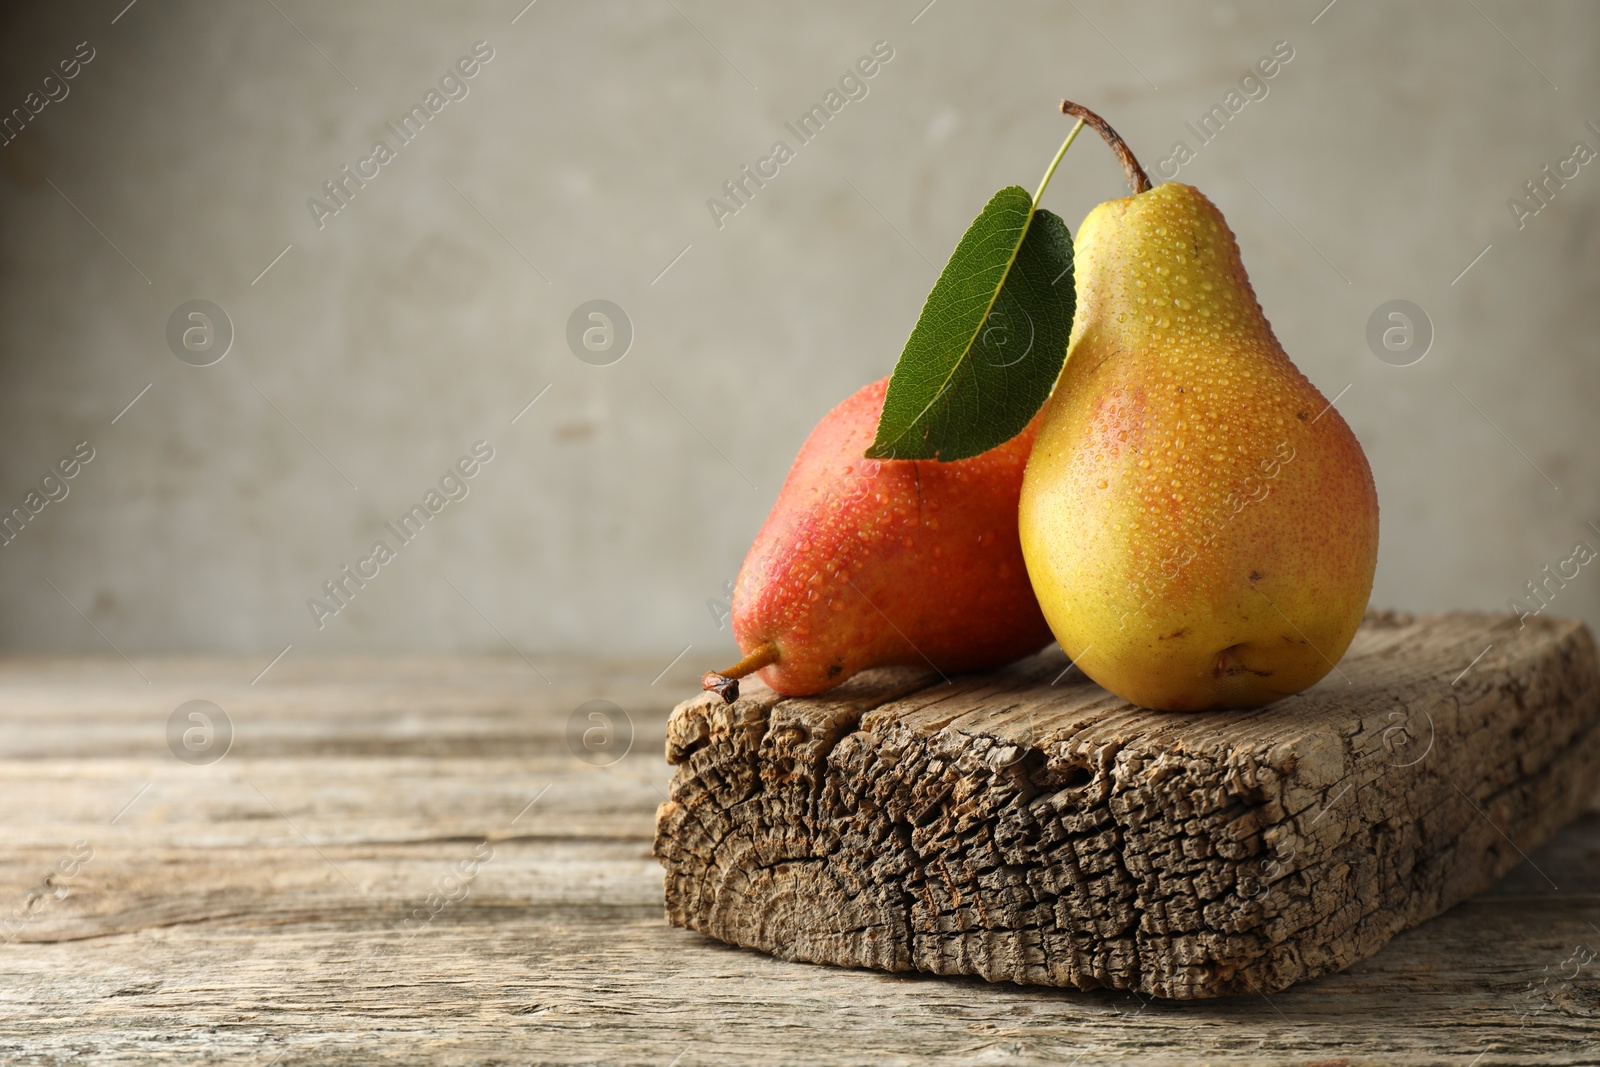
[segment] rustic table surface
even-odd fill
[[[483,659],[310,660],[289,655],[255,680],[264,662],[235,660],[14,659],[0,662],[0,1058],[9,1063],[211,1062],[236,1064],[363,1063],[1011,1063],[1280,1063],[1415,1064],[1600,1063],[1600,815],[1584,816],[1488,892],[1399,937],[1368,961],[1278,994],[1184,1003],[782,963],[666,924],[660,867],[650,852],[655,812],[671,775],[662,755],[667,712],[695,687],[698,663],[635,665]]]

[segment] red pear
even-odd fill
[[[732,629],[744,658],[726,671],[705,675],[704,686],[731,701],[738,697],[737,677],[754,672],[777,692],[794,697],[824,691],[865,668],[900,664],[927,665],[945,673],[991,668],[1037,651],[1053,638],[1032,590],[1021,550],[1016,519],[1023,475],[1040,419],[1012,440],[979,456],[953,462],[866,459],[883,406],[888,378],[859,389],[825,416],[805,442],[740,571],[732,598]]]

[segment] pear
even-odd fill
[[[887,377],[863,388],[829,411],[806,440],[737,577],[731,604],[733,633],[744,658],[728,670],[706,674],[702,684],[731,702],[738,697],[738,677],[754,672],[777,692],[794,697],[824,691],[866,668],[902,664],[925,665],[946,673],[994,667],[1039,650],[1052,639],[1028,579],[1017,531],[1017,507],[1027,458],[1040,421],[1037,417],[1019,436],[979,456],[951,462],[865,459],[863,454],[873,442],[888,383]]]
[[[1333,670],[1358,629],[1371,590],[1378,542],[1378,505],[1371,473],[1359,443],[1339,413],[1288,359],[1257,302],[1233,235],[1217,208],[1194,187],[1173,182],[1152,188],[1129,154],[1123,160],[1137,195],[1101,204],[1089,213],[1075,238],[1077,303],[1066,363],[1049,400],[1023,482],[1018,523],[1025,562],[1045,615],[1064,651],[1090,678],[1125,700],[1154,710],[1256,707],[1309,687]]]

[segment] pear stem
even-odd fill
[[[1033,196],[1033,204],[1036,208],[1051,179],[1064,155],[1084,125],[1086,120],[1080,118],[1063,143],[1050,164]]]
[[[721,671],[707,672],[702,679],[702,690],[718,693],[728,705],[735,702],[739,695],[739,679],[774,663],[779,659],[779,648],[775,642],[768,641],[758,646],[732,666]]]
[[[1151,181],[1123,139],[1098,114],[1078,104],[1063,99],[1061,106],[1062,113],[1078,118],[1081,124],[1086,122],[1097,131],[1113,150],[1122,165],[1130,187],[1135,195],[1149,191],[1152,187]]]

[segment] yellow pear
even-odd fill
[[[1076,238],[1077,307],[1065,366],[1052,394],[1024,477],[1019,516],[1022,551],[1041,609],[1063,649],[1090,678],[1131,703],[1166,711],[1253,707],[1304,690],[1332,671],[1357,630],[1371,591],[1378,539],[1377,493],[1362,448],[1339,413],[1287,358],[1256,300],[1233,235],[1215,205],[1188,184],[1168,183],[1154,188],[1132,162],[1145,191],[1094,208]]]

